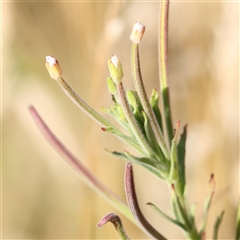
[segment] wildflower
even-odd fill
[[[45,64],[48,71],[50,75],[50,77],[56,80],[61,77],[62,73],[61,67],[60,66],[58,60],[57,61],[54,57],[50,56],[46,56],[46,64]]]
[[[108,64],[110,75],[112,79],[115,84],[119,84],[120,83],[122,78],[123,78],[123,73],[121,64],[117,56],[115,55],[110,58],[112,59],[108,61]]]
[[[133,26],[132,31],[130,37],[130,39],[133,43],[137,44],[141,42],[143,36],[145,31],[145,26],[138,22],[136,22]]]

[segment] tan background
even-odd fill
[[[122,151],[126,146],[110,135],[101,131],[99,126],[75,106],[63,93],[54,80],[50,79],[44,65],[46,55],[53,55],[60,61],[65,79],[90,105],[99,111],[101,106],[109,107],[111,103],[105,80],[108,76],[107,61],[112,54],[117,54],[122,63],[125,75],[124,82],[126,88],[133,88],[130,71],[130,45],[129,36],[133,22],[139,21],[146,25],[146,32],[140,49],[143,75],[148,93],[154,87],[159,89],[157,63],[157,37],[158,3],[141,3],[136,1],[127,3],[65,2],[2,2],[2,9],[2,68],[2,208],[2,233],[4,239],[116,239],[114,227],[109,224],[102,229],[96,229],[97,222],[108,212],[118,212],[90,189],[72,172],[42,137],[28,113],[28,105],[33,104],[52,130],[83,163],[101,180],[124,199],[123,180],[124,162],[105,155],[104,148]],[[211,172],[215,173],[217,188],[208,222],[207,237],[211,238],[214,219],[225,208],[225,214],[220,233],[221,239],[233,239],[239,188],[239,90],[238,86],[239,44],[239,3],[213,2],[203,2],[172,2],[170,8],[170,19],[169,48],[171,99],[174,122],[181,120],[183,125],[188,123],[188,131],[186,169],[187,173],[189,200],[191,204],[197,204],[197,223],[200,224],[203,202],[208,189],[208,182]],[[181,231],[155,214],[145,203],[151,201],[168,213],[170,195],[166,185],[140,167],[135,166],[135,176],[138,195],[141,206],[149,221],[168,238],[175,239],[183,238]],[[126,219],[122,217],[124,226],[132,239],[147,239],[146,235],[142,233]]]

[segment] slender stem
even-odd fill
[[[57,81],[62,89],[75,104],[79,107],[88,115],[96,121],[101,125],[105,127],[108,127],[112,125],[93,109],[84,102],[78,95],[69,85],[64,79],[60,77]]]
[[[159,54],[158,53],[159,61],[159,69],[160,85],[162,97],[164,113],[166,129],[167,133],[169,146],[171,146],[171,140],[173,137],[173,132],[171,115],[170,100],[169,96],[168,77],[168,20],[169,4],[169,0],[162,0],[160,7],[161,7],[160,11],[159,32],[159,44],[158,48]]]
[[[237,219],[236,224],[237,222],[236,231],[236,239],[235,237],[236,240],[240,239],[240,197],[239,199],[238,208],[237,213],[237,217],[236,221]]]
[[[213,197],[213,196],[215,192],[215,186],[216,188],[215,183],[214,174],[211,174],[210,180],[209,183],[209,191],[206,198],[204,205],[204,213],[201,227],[200,228],[200,233],[204,232],[207,224],[207,220],[209,212],[210,207]]]
[[[186,196],[179,194],[181,195],[177,195],[176,189],[174,184],[171,185],[172,191],[172,196],[171,203],[172,201],[173,212],[177,221],[181,222],[185,227],[185,233],[188,239],[197,240],[201,240],[201,236],[199,235],[194,222],[192,219],[191,214],[189,208],[188,202]]]
[[[29,110],[37,126],[45,138],[50,144],[66,162],[80,176],[82,180],[94,190],[99,193],[111,204],[118,210],[120,211],[134,223],[136,222],[133,217],[126,204],[106,186],[95,177],[77,158],[65,147],[63,143],[59,141],[55,135],[54,135],[33,106],[29,106]]]
[[[146,91],[143,82],[140,67],[139,48],[139,44],[133,43],[132,44],[131,57],[132,73],[135,86],[136,89],[140,99],[143,106],[143,108],[146,113],[148,117],[153,131],[159,145],[165,157],[165,158],[169,159],[169,153],[166,145],[165,140],[158,123],[155,115],[148,99]]]
[[[60,77],[60,78],[57,79],[57,81],[64,92],[77,106],[98,123],[105,128],[110,128],[112,129],[111,133],[124,142],[139,152],[142,153],[141,149],[139,149],[139,145],[138,147],[135,142],[130,139],[131,138],[127,136],[120,131],[93,109],[82,99],[80,97],[69,85],[64,79]]]
[[[125,178],[124,176],[125,182],[125,191],[129,207],[131,209],[132,213],[137,221],[143,228],[146,232],[156,239],[161,240],[166,240],[166,238],[155,229],[146,219],[140,209],[137,198],[135,188],[133,176],[132,164],[127,162],[125,172]]]
[[[117,88],[119,96],[124,113],[127,120],[132,130],[134,135],[138,142],[141,147],[142,147],[146,154],[146,156],[153,156],[155,155],[152,149],[146,140],[134,116],[127,100],[126,94],[123,86],[122,82],[121,82],[117,84]]]

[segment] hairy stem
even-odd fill
[[[173,134],[172,121],[171,115],[170,100],[169,96],[168,77],[168,20],[169,4],[169,0],[162,0],[160,7],[161,7],[160,11],[159,32],[159,44],[158,48],[159,54],[158,53],[159,59],[159,69],[160,85],[162,97],[164,114],[165,119],[165,123],[168,139],[169,147],[171,144],[171,139],[173,138]]]
[[[133,176],[132,164],[131,163],[127,163],[126,165],[125,174],[125,190],[128,203],[130,209],[132,213],[137,221],[142,227],[145,231],[153,237],[159,240],[166,240],[166,238],[155,229],[146,219],[140,209],[137,198],[135,188]]]

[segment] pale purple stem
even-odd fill
[[[126,165],[125,172],[125,191],[127,199],[128,205],[133,215],[137,221],[142,227],[145,231],[153,237],[159,240],[167,240],[164,236],[159,233],[146,219],[140,209],[137,198],[135,188],[133,174],[132,165],[131,163],[127,163]]]
[[[101,182],[82,164],[57,138],[51,131],[33,106],[29,106],[29,110],[36,124],[41,132],[45,138],[49,143],[67,163],[76,171],[85,182],[87,184],[102,195],[115,207],[119,210],[132,221],[135,222],[126,204],[106,186]]]
[[[100,228],[106,224],[106,223],[111,222],[114,226],[120,238],[120,239],[125,240],[129,240],[129,238],[126,233],[123,227],[122,222],[118,215],[117,215],[113,213],[110,213],[106,215],[98,222],[97,227]]]

